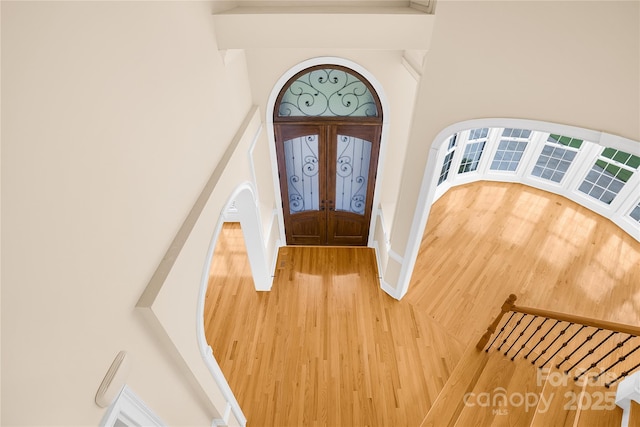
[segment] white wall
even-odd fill
[[[437,19],[430,50],[427,55],[403,168],[399,198],[391,232],[391,249],[404,256],[403,262],[389,261],[385,275],[387,282],[400,287],[409,279],[411,259],[415,259],[415,247],[409,244],[413,235],[419,235],[426,219],[417,225],[413,220],[424,209],[419,200],[423,174],[429,163],[429,147],[434,144],[436,135],[447,126],[466,120],[490,117],[523,118],[570,125],[609,133],[638,141],[640,136],[640,4],[636,2],[529,2],[445,1],[437,3],[436,13]]]
[[[190,383],[180,366],[133,308],[196,199],[252,105],[242,54],[224,63],[216,48],[209,4],[194,2],[2,2],[2,335],[2,425],[97,425],[105,411],[93,403],[94,394],[118,350],[127,350],[134,360],[128,384],[168,425],[208,425],[221,414]],[[186,311],[175,310],[171,314],[195,330],[195,297]],[[189,298],[197,295],[199,283],[183,283]],[[225,184],[231,192],[234,178]]]

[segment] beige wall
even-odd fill
[[[122,2],[2,2],[2,352],[2,425],[96,425],[105,412],[93,403],[94,394],[116,353],[126,349],[134,360],[128,384],[168,425],[209,425],[218,414],[195,393],[175,362],[134,308],[160,260],[251,106],[243,55],[225,65],[217,50],[208,6],[204,3]],[[174,312],[195,329],[195,300],[185,312]],[[200,283],[185,283],[197,289]]]
[[[392,249],[401,254],[405,253],[429,147],[438,133],[447,126],[461,121],[489,117],[523,118],[564,124],[602,131],[640,141],[640,2],[586,2],[577,1],[557,2],[535,1],[512,2],[444,1],[438,3],[436,9],[437,20],[420,87],[405,160],[398,204],[391,234]]]

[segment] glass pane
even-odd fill
[[[318,140],[318,135],[308,135],[284,141],[284,145],[289,205],[291,214],[307,211],[319,210],[319,187]]]
[[[533,175],[559,183],[561,182],[571,163],[571,162],[575,156],[575,152],[558,147],[553,147],[549,145],[545,145],[536,163],[536,167],[532,173]]]
[[[623,187],[626,182],[633,172],[608,163],[600,158],[595,163],[578,190],[607,204],[611,203]]]
[[[567,146],[578,149],[582,146],[583,140],[555,134],[550,134],[547,140],[549,142],[561,144]]]
[[[639,222],[640,222],[640,202],[639,202],[630,213],[629,216],[635,220]]]
[[[371,151],[372,143],[366,140],[354,137],[343,135],[337,135],[337,142],[336,177],[335,209],[339,211],[345,211],[364,215],[366,202],[369,168],[371,157]]]
[[[467,139],[472,140],[473,140],[485,138],[488,136],[488,128],[477,128],[479,129],[474,129],[470,130],[469,138]]]
[[[367,86],[358,77],[343,70],[327,68],[328,69],[317,69],[304,74],[291,83],[285,92],[278,108],[278,117],[300,116],[323,117],[331,116],[378,117],[378,112],[374,96]]]
[[[484,147],[485,143],[483,140],[482,142],[472,143],[466,145],[464,154],[459,169],[458,173],[464,173],[474,171],[477,169]]]
[[[438,186],[440,184],[447,179],[450,168],[455,150],[446,155],[445,159],[444,159],[438,182]]]

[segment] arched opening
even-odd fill
[[[404,260],[403,272],[398,282],[398,299],[406,294],[432,204],[451,187],[478,181],[495,181],[519,183],[563,196],[609,219],[637,240],[640,235],[640,201],[637,191],[640,185],[640,157],[636,154],[638,142],[602,132],[560,124],[532,120],[495,118],[464,121],[448,126],[437,135],[423,175],[421,189]]]
[[[250,270],[250,275],[243,274],[249,281],[253,282],[253,288],[257,291],[268,291],[271,287],[271,277],[266,259],[265,249],[262,244],[249,244],[257,237],[262,242],[262,230],[260,224],[254,189],[251,184],[245,183],[238,186],[230,195],[218,220],[210,245],[200,287],[197,312],[197,336],[200,353],[214,379],[222,392],[230,410],[242,425],[246,425],[246,419],[224,374],[214,356],[211,344],[208,340],[206,328],[211,322],[205,318],[211,317],[212,306],[207,303],[206,299],[213,267],[216,248],[224,252],[224,248],[217,248],[220,236],[225,226],[230,221],[237,224],[231,227],[231,235],[241,233],[242,238],[235,242],[236,250],[238,244],[242,245],[240,256],[243,270]],[[215,269],[217,275],[219,266]],[[224,416],[228,418],[228,413]]]
[[[304,69],[291,77],[282,87],[275,101],[273,116],[276,154],[286,242],[291,245],[364,245],[368,243],[382,133],[383,113],[379,96],[369,81],[356,71],[341,65],[329,65],[323,64]]]

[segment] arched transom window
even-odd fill
[[[378,98],[368,82],[352,70],[336,66],[321,66],[301,72],[289,81],[286,89],[282,91],[276,104],[277,108],[274,119],[290,117],[370,117],[381,118],[381,111]]]

